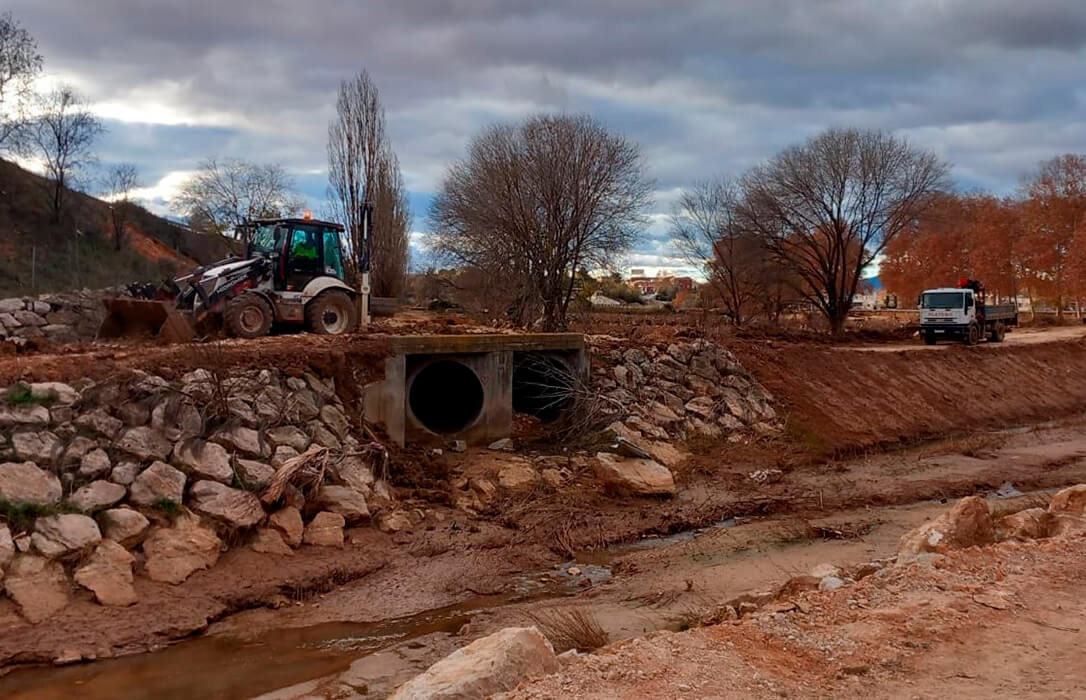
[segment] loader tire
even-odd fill
[[[355,301],[350,295],[341,290],[330,290],[321,293],[306,305],[305,310],[306,325],[313,334],[338,335],[349,333],[355,330],[358,324],[358,313]]]
[[[228,333],[234,337],[250,339],[265,336],[269,333],[273,320],[273,312],[270,304],[260,295],[253,293],[243,293],[228,302],[223,315],[224,323]]]

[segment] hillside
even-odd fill
[[[194,233],[136,206],[126,227],[127,239],[121,251],[113,250],[108,202],[74,191],[70,193],[70,205],[61,224],[51,223],[47,205],[47,183],[43,178],[12,163],[0,159],[0,298],[88,287],[93,288],[122,285],[134,281],[158,281],[197,265],[221,259],[231,252],[232,241],[221,237]]]

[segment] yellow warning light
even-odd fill
[[[311,220],[313,217],[312,211],[308,210],[307,209],[304,213],[304,219],[307,220]]]

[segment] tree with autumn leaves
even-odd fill
[[[1069,154],[1042,162],[1034,173],[1025,179],[1016,197],[1001,199],[986,193],[939,193],[932,195],[931,206],[888,245],[879,270],[885,287],[903,299],[913,299],[925,288],[954,285],[962,278],[980,279],[990,292],[1001,298],[1026,297],[1033,303],[1045,302],[1055,308],[1060,319],[1072,304],[1081,316],[1081,304],[1086,298],[1086,155]]]

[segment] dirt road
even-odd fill
[[[1086,324],[1081,325],[1044,328],[1023,328],[1007,334],[1002,346],[1016,346],[1079,340],[1086,338]],[[843,351],[867,352],[937,351],[955,347],[961,347],[961,343],[946,341],[938,345],[930,346],[924,344],[919,337],[914,342],[864,345],[842,345],[837,348]],[[986,348],[999,348],[1000,344],[985,343],[977,347]]]

